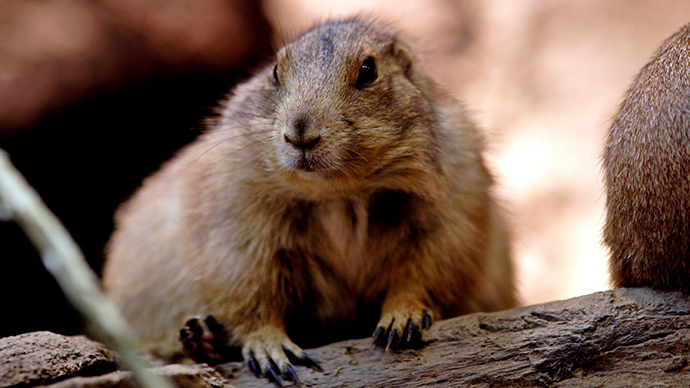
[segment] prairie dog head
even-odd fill
[[[294,185],[312,185],[322,182],[338,188],[358,187],[367,182],[392,173],[399,169],[410,170],[414,165],[426,165],[433,145],[435,119],[430,95],[432,86],[425,76],[419,72],[407,46],[390,30],[374,23],[355,19],[323,24],[309,30],[277,53],[276,62],[261,74],[263,95],[270,104],[260,108],[271,116],[266,125],[272,127],[268,140],[273,146],[271,155],[263,155],[264,163],[273,171],[278,171],[287,183]]]

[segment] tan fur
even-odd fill
[[[608,137],[604,158],[604,165],[607,194],[604,240],[611,250],[610,269],[614,286],[652,286],[657,288],[690,291],[690,24],[666,41],[637,77],[613,121]]]
[[[286,333],[302,344],[316,344],[344,337],[370,334],[378,324],[420,322],[424,308],[439,319],[479,310],[500,310],[516,305],[507,235],[501,213],[491,195],[492,178],[482,162],[482,137],[459,103],[439,92],[434,84],[420,71],[406,44],[387,28],[366,21],[350,20],[325,24],[312,29],[277,53],[278,85],[273,82],[273,63],[234,90],[215,126],[144,182],[142,189],[117,213],[117,227],[109,246],[103,282],[110,297],[121,307],[150,352],[166,357],[178,351],[177,333],[186,315],[213,314],[228,330],[233,342],[246,350],[283,360],[281,346],[299,350]],[[284,139],[299,136],[295,122],[301,118],[307,121],[304,138],[321,138],[316,146],[302,154]],[[364,88],[354,87],[361,64],[370,57],[375,59],[379,78]]]

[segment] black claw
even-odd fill
[[[179,332],[179,337],[185,346],[189,344],[188,340],[193,336],[193,334],[190,328],[186,326],[182,328],[181,328]]]
[[[224,330],[224,328],[222,324],[217,321],[213,315],[207,315],[204,320],[204,322],[209,330],[213,332],[220,332]]]
[[[288,358],[289,361],[294,364],[298,364],[300,360],[299,359],[292,351],[287,348],[288,347],[283,346],[282,348],[284,352]]]
[[[403,330],[403,337],[402,341],[409,341],[411,326],[413,324],[412,322],[412,318],[408,318],[408,320],[404,329]]]
[[[422,329],[427,329],[432,325],[433,321],[433,319],[430,312],[429,311],[425,309],[423,312],[422,323]]]
[[[421,331],[419,325],[418,325],[414,323],[409,323],[407,329],[407,334],[406,341],[409,343],[413,344],[421,341]]]
[[[400,333],[396,330],[391,330],[391,331],[388,337],[388,343],[387,341],[386,351],[397,348],[399,345],[401,341],[401,337]]]
[[[290,364],[284,366],[282,376],[283,374],[283,377],[294,382],[298,385],[302,385],[294,369]]]
[[[383,326],[378,327],[374,333],[374,344],[380,347],[385,347],[387,350],[390,345],[390,341],[392,334],[393,330],[392,328],[395,321],[394,317],[391,322],[387,328],[381,327]]]
[[[311,368],[320,372],[323,372],[323,370],[318,363],[305,352],[303,352],[298,356],[284,346],[283,349],[288,359],[292,364],[304,366]]]
[[[282,385],[277,368],[273,363],[270,363],[266,369],[266,377],[271,381],[275,383],[278,387],[282,387]]]
[[[246,362],[250,370],[254,373],[257,378],[261,375],[261,370],[257,360],[256,359],[253,353],[251,353]]]
[[[190,316],[185,322],[185,326],[190,326],[190,327],[196,324],[197,326],[200,319],[200,317],[198,316]]]
[[[299,358],[301,362],[302,365],[309,367],[319,372],[323,372],[322,368],[314,359],[310,357],[307,353],[303,352]]]
[[[299,356],[294,353],[289,349],[283,346],[283,350],[288,358],[290,362],[296,365],[306,366],[306,367],[314,369],[320,372],[324,372],[323,371],[317,362],[306,353],[302,352]]]
[[[190,333],[196,336],[200,336],[203,330],[203,327],[202,327],[200,318],[197,316],[193,317],[192,317],[186,321],[184,328],[188,329]]]
[[[372,344],[379,346],[382,346],[384,341],[383,339],[385,336],[385,329],[382,327],[378,327],[373,334],[373,337]]]

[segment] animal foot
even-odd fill
[[[258,376],[263,376],[274,382],[277,386],[282,387],[282,379],[288,380],[300,385],[300,381],[294,369],[292,364],[306,366],[318,371],[323,371],[316,361],[309,356],[299,347],[291,341],[283,331],[270,327],[265,327],[248,335],[244,343],[242,353],[249,368]]]
[[[224,328],[212,315],[209,315],[203,319],[198,316],[191,317],[186,321],[185,325],[180,331],[179,338],[183,346],[183,352],[186,356],[199,363],[206,363],[210,365],[215,365],[229,359],[228,354],[230,348],[227,333]]]
[[[422,330],[426,330],[431,326],[433,319],[431,312],[426,309],[406,310],[408,309],[399,309],[387,312],[384,312],[373,334],[373,344],[387,350],[403,348],[415,348],[422,345]]]

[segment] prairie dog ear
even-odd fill
[[[401,41],[396,39],[391,46],[391,53],[398,61],[405,75],[410,81],[412,83],[420,89],[424,91],[429,90],[430,86],[430,82],[421,70],[418,64],[418,60],[412,52],[408,45]]]

